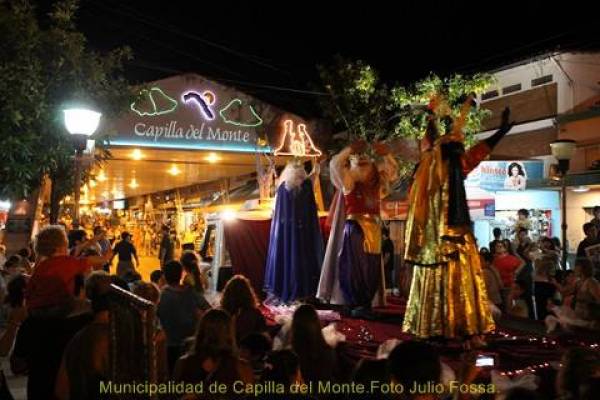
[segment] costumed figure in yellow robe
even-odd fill
[[[472,231],[464,184],[465,176],[480,163],[512,126],[509,122],[510,111],[506,108],[502,115],[502,125],[496,133],[465,151],[462,129],[473,102],[471,96],[464,104],[458,118],[443,117],[448,127],[445,135],[438,137],[437,123],[440,105],[445,101],[438,97],[433,99],[429,107],[429,122],[426,135],[421,144],[421,157],[415,173],[409,196],[409,210],[406,225],[405,261],[414,266],[410,292],[402,330],[422,338],[436,337],[470,339],[469,344],[481,344],[481,335],[494,330],[494,324],[489,307],[479,254]]]

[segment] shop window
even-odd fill
[[[522,89],[522,85],[519,83],[520,84],[516,84],[505,87],[502,90],[503,95],[505,95],[519,91]]]
[[[481,95],[483,96],[481,97],[482,101],[497,97],[499,96],[499,94],[498,90],[491,90],[493,91],[489,91]]]
[[[533,79],[531,82],[531,86],[533,87],[542,85],[553,81],[553,75],[549,74],[551,75],[546,75],[539,78]]]

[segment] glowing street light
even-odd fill
[[[76,151],[75,158],[74,213],[73,219],[76,224],[79,220],[79,212],[81,177],[81,156],[86,146],[87,140],[97,129],[100,123],[101,113],[84,108],[71,108],[63,110],[65,127],[72,137]]]

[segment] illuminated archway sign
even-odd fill
[[[193,102],[197,104],[204,119],[211,121],[215,119],[214,113],[210,106],[212,106],[216,101],[216,97],[214,93],[207,90],[201,94],[195,91],[189,91],[182,96],[184,102],[186,103]]]
[[[294,130],[294,121],[287,119],[284,123],[284,132],[281,139],[280,146],[275,150],[274,155],[277,156],[312,157],[319,157],[322,153],[314,144],[309,134],[307,133],[305,124],[297,124],[297,130]]]
[[[166,94],[163,90],[158,87],[152,87],[150,90],[144,89],[140,92],[140,98],[129,105],[131,110],[140,116],[157,116],[170,113],[176,110],[178,103],[177,101]],[[152,110],[144,110],[137,102],[146,100],[148,99]],[[165,102],[168,104],[160,104]]]

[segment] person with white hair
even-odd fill
[[[269,247],[266,266],[264,287],[269,296],[268,301],[272,303],[291,303],[298,300],[314,297],[319,279],[321,265],[323,258],[323,241],[318,216],[318,211],[313,188],[313,183],[306,171],[303,163],[298,158],[287,164],[280,177],[271,225]],[[312,176],[318,175],[318,165],[316,161]]]

